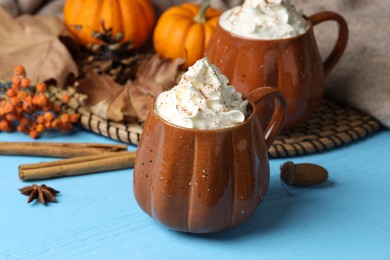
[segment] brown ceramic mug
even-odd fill
[[[134,194],[139,205],[148,215],[169,228],[176,230],[195,233],[208,233],[220,231],[237,225],[245,221],[250,217],[265,195],[269,184],[269,167],[267,150],[281,129],[285,113],[285,102],[281,92],[273,88],[266,87],[257,89],[249,95],[248,116],[243,123],[231,127],[215,130],[203,130],[183,128],[172,124],[164,120],[152,108],[146,121],[138,148],[134,170]],[[256,110],[256,103],[262,102],[272,96],[276,103],[273,115],[264,138]]]
[[[324,78],[334,67],[341,57],[346,47],[348,39],[348,26],[343,17],[333,12],[321,12],[307,18],[309,26],[305,33],[291,38],[268,40],[251,39],[242,37],[227,31],[218,25],[211,39],[206,52],[208,59],[219,68],[221,72],[229,78],[231,84],[235,86],[237,90],[244,94],[248,94],[256,88],[263,86],[270,86],[277,87],[285,96],[287,103],[287,113],[284,128],[291,128],[307,119],[319,106],[324,93]],[[332,52],[323,63],[320,55],[313,30],[313,26],[326,21],[336,21],[339,26],[338,38]],[[258,107],[262,123],[267,122],[269,116],[272,112],[272,107],[262,105]]]

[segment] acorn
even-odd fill
[[[328,178],[328,172],[326,169],[319,165],[309,163],[305,163],[295,164],[290,161],[288,161],[282,165],[281,164],[280,171],[281,169],[280,177],[283,182],[289,185],[303,186],[307,187],[321,184],[325,182]]]

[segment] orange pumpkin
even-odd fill
[[[118,33],[124,33],[124,37],[121,42],[131,41],[135,47],[141,46],[149,37],[153,29],[156,19],[153,6],[149,0],[67,0],[64,7],[64,20],[66,25],[73,35],[78,39],[81,44],[86,45],[90,43],[99,43],[99,41],[92,36],[92,32],[97,31],[102,31],[101,21],[104,21],[105,28],[112,28],[114,35]]]
[[[186,62],[183,67],[186,68],[194,64],[198,59],[202,58],[210,38],[214,31],[222,11],[210,8],[210,1],[206,1],[202,6],[192,3],[185,3],[178,6],[174,6],[166,10],[159,19],[156,26],[153,37],[154,48],[163,58],[185,58]]]

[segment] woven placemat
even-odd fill
[[[306,121],[302,124],[292,129],[282,131],[268,151],[270,158],[277,158],[294,156],[314,153],[342,146],[365,137],[374,132],[380,129],[381,125],[377,120],[366,114],[349,106],[327,99],[324,99],[319,109]]]
[[[283,131],[277,138],[269,149],[269,154],[270,158],[275,158],[288,157],[319,152],[342,146],[365,137],[374,132],[380,129],[381,125],[377,120],[362,112],[353,108],[325,98],[319,109],[304,123],[295,128]],[[142,133],[142,125],[136,122],[134,123],[122,124],[102,119],[97,116],[92,114],[85,107],[69,107],[68,109],[80,114],[80,120],[83,127],[100,135],[126,143],[137,145]]]

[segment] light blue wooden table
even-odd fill
[[[0,259],[215,259],[390,259],[390,130],[384,130],[365,139],[342,148],[314,155],[292,158],[295,163],[308,162],[320,164],[328,169],[331,178],[326,184],[312,188],[290,188],[291,196],[281,185],[279,179],[279,166],[287,159],[271,160],[271,180],[268,194],[251,219],[243,225],[222,233],[207,235],[191,235],[168,230],[157,223],[140,210],[133,196],[132,170],[127,170],[33,182],[39,184],[44,183],[61,191],[57,204],[50,204],[46,207],[38,203],[26,204],[27,197],[20,194],[18,188],[27,185],[18,179],[18,165],[52,159],[14,156],[0,156]],[[84,131],[69,135],[44,138],[40,141],[67,142],[90,142],[115,143],[109,139]],[[0,133],[0,141],[32,141],[25,135]],[[137,147],[129,146],[130,151]]]

